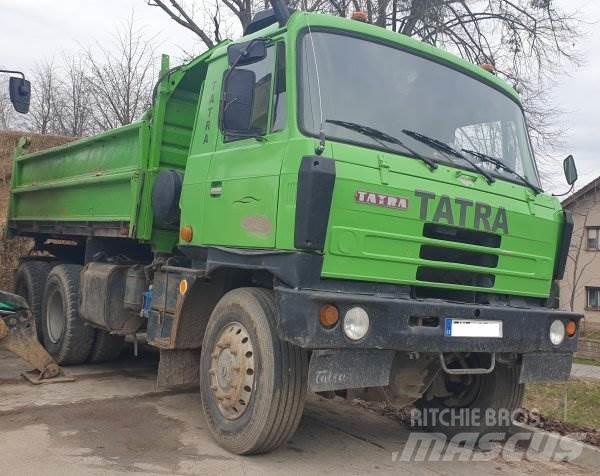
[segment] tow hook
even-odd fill
[[[440,353],[439,356],[441,366],[445,373],[452,375],[480,375],[489,374],[493,372],[495,368],[496,360],[496,354],[491,352],[490,364],[489,368],[448,368],[444,354],[445,353]]]

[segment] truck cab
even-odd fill
[[[173,69],[164,58],[151,109],[137,123],[46,152],[26,154],[24,141],[17,152],[12,181],[9,225],[12,234],[34,237],[38,248],[54,256],[36,267],[38,293],[23,278],[23,287],[38,305],[37,315],[46,348],[62,365],[110,355],[124,335],[143,332],[149,344],[160,350],[159,383],[199,383],[206,423],[219,444],[238,454],[264,453],[282,445],[297,428],[307,390],[328,397],[376,399],[429,412],[502,410],[510,414],[519,408],[525,383],[568,379],[581,316],[553,308],[552,283],[563,275],[573,225],[557,199],[543,192],[518,93],[490,71],[423,43],[363,22],[303,12],[289,13],[281,1],[273,1],[274,11],[258,14],[240,40],[223,42],[189,63]],[[510,420],[477,426],[471,421],[448,428],[435,419],[421,422],[419,427],[444,432],[508,432]],[[571,156],[564,163],[568,183],[577,178]],[[32,261],[24,263],[21,276],[33,276]]]
[[[210,58],[185,172],[181,203],[181,224],[194,230],[191,241],[180,241],[180,246],[211,244],[247,248],[318,251],[324,254],[322,277],[380,282],[414,286],[420,294],[444,297],[463,292],[484,299],[505,296],[546,299],[553,281],[565,216],[557,199],[542,192],[521,105],[514,89],[487,71],[427,45],[371,25],[343,19],[298,13],[281,29],[276,24],[214,51]],[[264,43],[265,56],[232,68],[226,51],[255,42]],[[301,167],[310,186],[298,182]],[[236,118],[234,129],[228,130],[230,114]],[[541,232],[532,237],[531,229]]]

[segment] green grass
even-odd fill
[[[586,330],[581,336],[581,338],[592,340],[600,340],[600,330]]]
[[[586,365],[600,366],[600,360],[592,359],[578,358],[574,358],[573,361],[574,363]]]
[[[536,409],[544,416],[589,428],[600,429],[600,381],[585,379],[572,379],[568,382],[557,384],[530,384],[526,386],[524,402],[523,406],[531,410]],[[565,389],[567,393],[567,420],[563,420],[563,406]]]

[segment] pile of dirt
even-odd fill
[[[30,140],[30,145],[28,151],[33,152],[57,146],[75,140],[71,137],[35,134],[21,131],[3,130],[0,134],[0,289],[13,290],[12,278],[20,257],[29,253],[32,247],[31,240],[21,238],[8,241],[5,236],[6,232],[6,222],[10,183],[12,170],[12,160],[16,145],[20,137],[27,136]]]

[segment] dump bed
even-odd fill
[[[149,129],[146,119],[142,121],[89,138],[51,149],[31,154],[23,154],[25,142],[20,143],[14,160],[11,191],[11,202],[9,218],[11,229],[18,232],[44,232],[56,234],[115,236],[135,237],[136,224],[143,175],[148,163]]]
[[[177,229],[161,229],[153,224],[151,197],[155,178],[161,170],[170,169],[184,171],[193,134],[196,113],[206,69],[206,60],[209,54],[204,54],[192,62],[175,69],[169,69],[168,57],[164,56],[161,68],[161,80],[157,85],[151,108],[140,120],[132,124],[62,146],[31,154],[26,153],[26,140],[22,139],[17,147],[13,168],[9,217],[10,234],[38,237],[123,237],[152,242],[155,249],[167,251],[175,245],[177,238]]]

